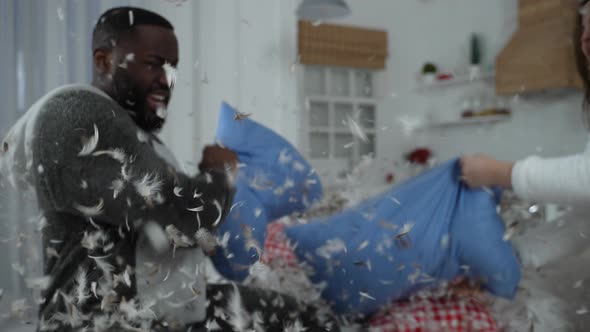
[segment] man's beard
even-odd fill
[[[147,104],[147,96],[150,91],[141,91],[128,74],[127,70],[122,68],[117,68],[113,75],[113,84],[115,91],[115,98],[119,105],[130,112],[129,113],[134,121],[139,127],[148,132],[158,132],[163,126],[165,122],[164,118],[158,116],[157,112],[150,109]]]

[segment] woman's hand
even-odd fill
[[[488,156],[482,155],[466,155],[461,158],[460,162],[462,174],[462,179],[469,187],[476,188],[487,186],[500,186],[507,189],[511,189],[511,176],[513,163],[499,161]]]

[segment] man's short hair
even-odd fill
[[[132,7],[117,7],[108,10],[100,16],[94,28],[92,38],[92,51],[101,48],[112,49],[121,39],[129,36],[134,30],[136,26],[145,25],[160,26],[174,31],[174,29],[171,23],[166,19],[158,14],[144,9]]]

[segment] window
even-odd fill
[[[304,69],[301,89],[305,108],[305,119],[303,129],[309,159],[316,160],[336,160],[344,162],[346,167],[359,162],[362,156],[371,154],[375,156],[376,142],[377,100],[375,96],[375,73],[369,70],[341,67],[331,67],[312,65],[306,65]]]

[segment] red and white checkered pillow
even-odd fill
[[[470,332],[474,331],[487,332],[493,332],[498,331],[497,325],[485,305],[472,298],[446,297],[442,298],[431,298],[419,300],[395,302],[371,318],[370,323],[371,331],[388,332]],[[286,236],[283,232],[284,224],[278,221],[267,225],[267,236],[265,242],[265,252],[262,258],[263,263],[273,266],[294,267],[298,266],[296,255]]]
[[[261,259],[262,262],[272,266],[293,267],[298,266],[298,261],[293,249],[283,231],[284,225],[280,220],[269,224],[267,227],[267,234],[264,246],[264,253]]]

